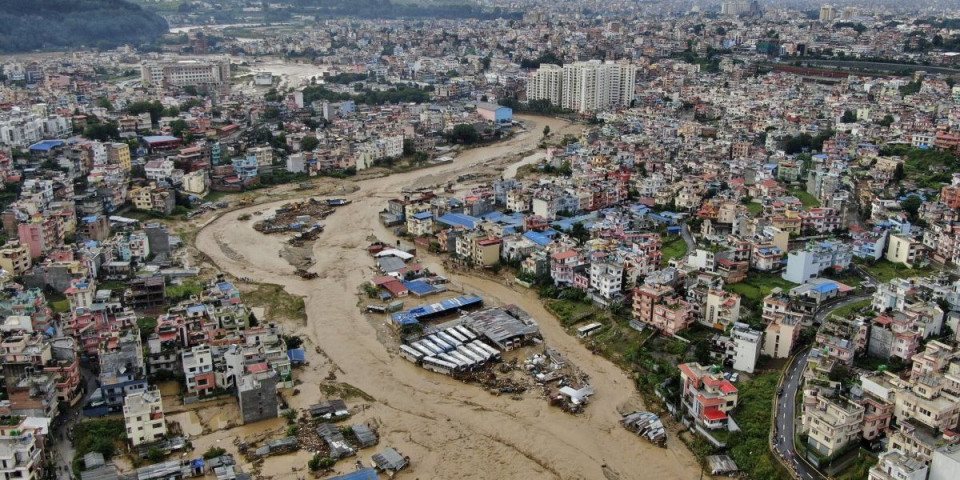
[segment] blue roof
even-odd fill
[[[160,142],[164,142],[176,140],[180,140],[177,137],[162,135],[158,136],[146,136],[142,137],[145,142],[149,143]]]
[[[394,313],[391,318],[399,325],[410,325],[419,323],[419,319],[435,315],[441,315],[448,312],[457,310],[464,307],[482,304],[482,297],[475,295],[467,295],[445,300],[440,302],[428,305],[422,305],[402,312]]]
[[[376,472],[373,468],[365,468],[363,469],[329,478],[329,480],[377,480],[378,478]]]
[[[226,282],[222,282],[217,285],[218,289],[222,292],[225,292],[230,291],[235,289],[235,287],[231,284],[233,283]]]
[[[448,213],[438,218],[436,222],[451,226],[461,226],[470,229],[475,229],[480,222],[478,218],[468,215],[456,213]]]
[[[62,140],[43,140],[28,147],[28,149],[32,151],[50,151],[51,149],[59,147],[64,145],[66,143]]]
[[[523,234],[524,237],[528,239],[541,246],[546,246],[552,241],[551,236],[546,234],[546,232],[528,231]]]
[[[822,294],[828,293],[839,289],[836,283],[830,282],[825,282],[810,288],[813,290],[818,292]]]
[[[288,357],[291,362],[301,362],[301,363],[306,361],[306,356],[305,352],[301,347],[296,349],[290,349],[287,353]]]
[[[415,280],[413,281],[407,281],[401,282],[405,287],[416,295],[420,296],[429,294],[437,292],[437,288],[420,280]]]
[[[423,220],[431,218],[433,216],[431,212],[421,212],[413,215],[412,218],[419,220]]]

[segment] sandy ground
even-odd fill
[[[675,438],[666,450],[648,444],[618,426],[619,411],[642,407],[630,378],[610,362],[589,353],[575,338],[567,335],[533,295],[487,279],[448,274],[457,288],[484,296],[488,304],[518,304],[539,320],[544,340],[588,374],[597,392],[584,415],[567,415],[530,392],[520,401],[504,396],[493,396],[478,387],[425,371],[398,357],[378,339],[377,328],[360,313],[358,286],[375,275],[374,262],[364,249],[372,236],[391,242],[393,238],[377,219],[387,199],[400,196],[403,187],[440,185],[461,175],[520,161],[517,154],[537,148],[545,124],[556,134],[579,133],[580,128],[560,120],[525,116],[529,131],[497,145],[465,151],[451,164],[426,170],[361,181],[359,191],[346,195],[353,203],[325,219],[326,229],[315,244],[311,270],[319,273],[319,278],[305,281],[293,275],[294,267],[278,254],[283,237],[260,235],[236,217],[277,205],[264,204],[230,212],[209,222],[197,235],[196,246],[221,269],[235,275],[284,285],[288,292],[306,297],[307,325],[288,325],[288,332],[306,336],[311,365],[300,373],[299,395],[288,398],[299,409],[324,398],[318,386],[329,372],[335,372],[338,381],[351,384],[377,399],[364,406],[359,398],[347,402],[359,411],[354,420],[380,422],[381,446],[393,446],[412,459],[412,470],[402,475],[409,478],[531,478],[583,479],[696,478],[700,469],[691,453]],[[310,454],[303,453],[266,460],[261,474],[292,480],[306,473],[291,470],[303,467]],[[245,426],[204,436],[197,447],[201,452],[211,444],[227,444],[239,436],[283,427],[278,424]],[[353,469],[351,461],[338,463],[341,473]],[[374,449],[362,451],[360,457],[367,464]],[[430,269],[443,272],[442,266],[433,264]],[[317,347],[323,355],[313,355]]]

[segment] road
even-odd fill
[[[686,223],[681,225],[681,235],[686,243],[687,245],[687,254],[693,254],[696,248],[696,243],[692,236]]]
[[[821,480],[826,478],[796,452],[795,444],[796,397],[800,387],[800,382],[807,358],[808,351],[796,356],[788,367],[782,385],[782,394],[778,398],[774,422],[775,426],[774,441],[775,453],[781,456],[788,465],[792,466],[799,478],[806,480]],[[830,314],[840,308],[870,298],[870,295],[858,295],[850,297],[821,309],[815,315],[815,322],[820,323]]]

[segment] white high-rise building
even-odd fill
[[[561,66],[545,64],[528,79],[527,100],[549,100],[552,104],[584,113],[597,111],[616,106],[629,106],[634,97],[636,77],[636,67],[630,64],[596,60],[586,61]]]
[[[820,10],[819,21],[827,23],[832,22],[836,19],[837,15],[837,11],[835,7],[831,5],[827,4],[822,6]]]
[[[532,74],[528,79],[527,86],[527,100],[549,100],[551,104],[559,106],[561,101],[562,89],[563,67],[552,64],[541,64],[538,70]]]

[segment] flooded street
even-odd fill
[[[389,351],[377,337],[377,328],[361,315],[358,287],[375,275],[375,263],[365,248],[373,236],[389,242],[395,239],[377,220],[388,199],[402,196],[403,187],[441,185],[465,173],[504,162],[503,158],[525,153],[522,164],[536,163],[542,154],[534,153],[546,124],[558,136],[579,133],[581,127],[561,120],[541,117],[522,117],[529,130],[499,144],[463,151],[453,163],[425,170],[360,181],[358,191],[345,196],[354,202],[324,220],[325,230],[314,245],[312,270],[319,278],[306,281],[294,275],[294,268],[278,255],[284,237],[261,235],[237,218],[246,213],[276,207],[281,201],[232,211],[208,223],[196,236],[196,246],[223,270],[237,276],[283,285],[288,292],[306,297],[307,325],[285,325],[287,332],[305,337],[310,364],[298,373],[300,394],[287,398],[298,409],[326,398],[318,386],[332,370],[338,382],[348,383],[376,399],[371,403],[355,397],[346,403],[367,406],[348,423],[371,420],[380,423],[381,446],[393,446],[412,459],[412,471],[402,476],[412,478],[460,478],[493,479],[512,478],[605,479],[603,465],[618,478],[696,478],[700,470],[691,453],[675,438],[667,451],[650,445],[619,426],[617,408],[641,406],[630,378],[611,363],[587,351],[546,312],[534,294],[485,279],[445,272],[436,257],[422,257],[431,270],[445,275],[466,292],[482,295],[487,305],[517,304],[538,319],[545,341],[589,375],[597,392],[584,414],[574,416],[563,413],[530,391],[519,402],[506,396],[494,396],[476,386],[424,371]],[[283,430],[283,418],[276,426],[265,422],[206,435],[194,446],[201,452],[211,445],[230,443],[251,428],[261,431]],[[266,459],[262,472],[277,478],[296,479],[298,474],[291,468],[305,466],[308,455],[304,453]],[[338,464],[341,473],[353,469],[352,461]],[[368,463],[371,450],[364,450],[360,458]],[[506,172],[516,174],[516,164]],[[407,309],[417,302],[409,299]]]

